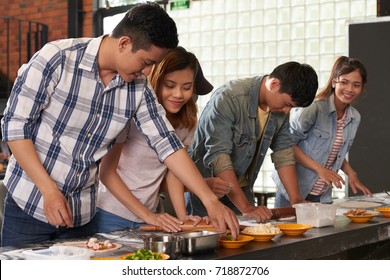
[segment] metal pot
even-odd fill
[[[184,240],[183,237],[177,236],[167,235],[163,235],[161,236],[155,236],[147,237],[143,238],[144,244],[144,248],[150,250],[154,252],[163,253],[169,255],[171,259],[175,259],[181,256],[182,252],[183,244]]]

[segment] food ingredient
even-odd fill
[[[258,226],[254,226],[246,227],[243,231],[242,229],[242,233],[247,234],[277,234],[281,233],[281,230],[270,223],[265,223],[267,224],[259,224]]]
[[[162,260],[162,256],[160,253],[152,252],[151,250],[147,250],[143,248],[138,250],[132,254],[126,257],[125,260]]]
[[[99,242],[98,243],[97,238],[90,238],[86,245],[86,246],[88,249],[92,249],[96,251],[98,250],[102,250],[115,248],[115,244],[113,244],[108,240],[103,241],[105,242]]]
[[[372,214],[372,213],[366,210],[362,209],[350,209],[352,210],[348,210],[345,214],[345,215],[350,216],[368,216]]]

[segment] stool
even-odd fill
[[[273,197],[275,197],[276,193],[274,192],[269,192],[265,193],[263,192],[259,193],[255,192],[254,195],[254,196],[256,200],[257,206],[267,206],[267,202],[268,198]]]

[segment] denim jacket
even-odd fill
[[[237,178],[241,177],[246,172],[252,161],[255,155],[258,135],[259,135],[258,103],[261,82],[264,76],[256,77],[231,81],[216,90],[201,115],[195,135],[194,143],[189,148],[189,153],[200,171],[205,178],[214,176],[212,163],[219,155],[230,155]],[[277,156],[278,152],[287,149],[292,149],[292,143],[289,133],[289,129],[288,116],[281,113],[274,113],[270,112],[270,116],[264,131],[259,152],[259,156],[256,160],[256,167],[250,179],[252,187],[257,176],[269,147],[274,151],[273,159],[276,166],[282,166],[295,163],[293,155],[287,157]]]
[[[290,113],[290,124],[291,136],[294,142],[304,153],[323,166],[325,166],[335,140],[337,125],[337,115],[334,103],[334,95],[324,100],[315,100],[308,108],[293,108]],[[339,171],[346,156],[353,143],[360,121],[360,113],[354,108],[348,105],[347,110],[347,118],[343,132],[343,143],[332,168],[335,173]],[[297,163],[296,166],[299,186],[302,199],[307,197],[318,178],[317,173]],[[281,207],[286,206],[286,199],[288,199],[288,195],[277,174],[274,171],[273,178],[278,187],[278,191],[276,199],[276,207]],[[332,203],[332,188],[328,188],[321,196],[321,203]]]

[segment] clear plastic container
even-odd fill
[[[310,225],[314,227],[318,227],[333,226],[335,222],[336,215],[337,205],[330,204],[312,203],[303,203],[299,204],[294,204],[293,206],[296,210],[297,223],[302,224],[306,224]]]

